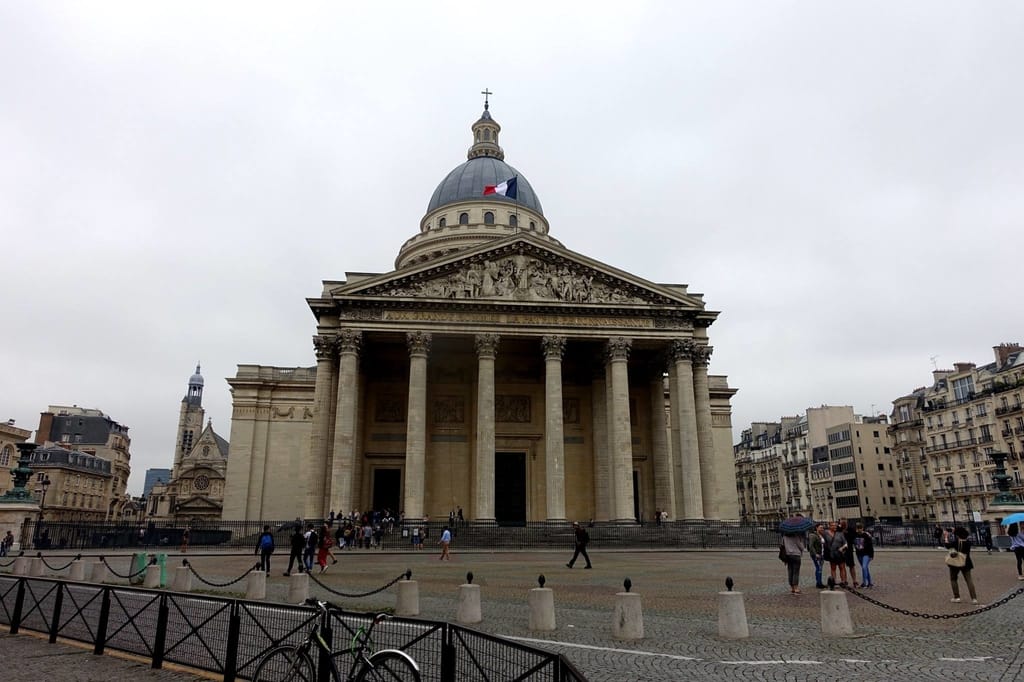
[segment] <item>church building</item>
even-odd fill
[[[314,367],[240,366],[232,379],[233,411],[224,519],[286,519],[387,508],[410,519],[443,518],[460,506],[469,521],[507,524],[578,519],[630,523],[664,510],[671,519],[738,519],[732,450],[730,388],[725,377],[707,373],[712,350],[707,330],[719,315],[684,284],[658,284],[571,250],[552,235],[537,193],[523,174],[505,162],[499,139],[501,129],[486,107],[473,126],[468,159],[445,176],[433,192],[417,232],[400,246],[393,270],[382,274],[347,273],[344,280],[325,280],[321,294],[307,300],[316,322]]]

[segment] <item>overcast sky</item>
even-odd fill
[[[740,390],[733,403],[734,430],[823,404],[852,405],[858,413],[889,412],[891,400],[929,382],[933,363],[989,362],[996,343],[1023,340],[1020,275],[1024,197],[1024,6],[1014,3],[629,2],[601,3],[332,3],[326,6],[247,3],[32,3],[0,4],[0,292],[4,306],[0,352],[0,417],[32,430],[49,403],[96,407],[130,428],[134,493],[140,492],[145,468],[171,466],[179,404],[197,360],[207,381],[203,403],[219,434],[230,436],[230,378],[239,363],[312,366],[314,320],[304,300],[347,271],[387,272],[404,240],[414,235],[435,186],[465,155],[487,86],[507,157],[536,188],[553,234],[569,248],[653,281],[686,283],[721,315],[710,331],[715,350],[710,370]]]

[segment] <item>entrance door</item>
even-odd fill
[[[378,510],[389,509],[396,517],[400,509],[401,479],[401,470],[397,468],[378,468],[374,470],[372,499],[373,509]]]
[[[525,453],[519,452],[496,452],[495,457],[495,514],[496,522],[500,525],[525,525],[526,519],[526,470]]]

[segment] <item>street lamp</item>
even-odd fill
[[[952,476],[948,476],[944,484],[949,495],[954,527],[957,525],[955,503],[953,497],[953,492],[955,485]]]

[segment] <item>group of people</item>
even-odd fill
[[[817,524],[807,538],[804,533],[784,533],[780,549],[780,556],[786,562],[788,583],[792,594],[800,594],[799,579],[801,560],[804,551],[808,551],[815,568],[815,587],[823,590],[826,586],[822,581],[824,567],[827,562],[832,580],[843,587],[852,583],[854,587],[874,588],[869,565],[874,557],[874,542],[871,534],[866,532],[861,522],[854,525],[844,520],[827,524]],[[861,581],[857,580],[857,566],[861,569]]]
[[[0,541],[0,557],[4,557],[8,556],[15,541],[15,539],[12,531],[8,530],[5,535]]]

